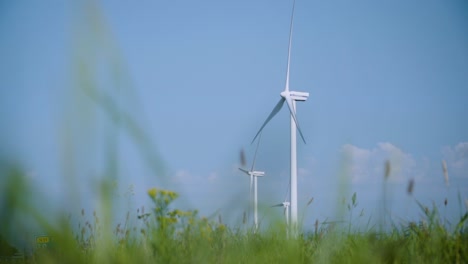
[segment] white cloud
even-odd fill
[[[310,171],[308,169],[301,167],[299,168],[298,168],[297,172],[299,176],[299,177],[303,177],[308,176],[310,175]]]
[[[449,175],[456,177],[468,178],[468,142],[459,142],[455,147],[447,146],[442,149],[443,158],[447,163],[447,168]]]
[[[381,180],[384,176],[385,162],[389,159],[391,167],[389,181],[398,182],[403,182],[416,176],[416,163],[413,157],[409,154],[402,151],[402,150],[390,143],[385,142],[383,143],[378,143],[376,148],[368,149],[360,148],[351,144],[347,144],[342,147],[342,152],[349,161],[348,168],[353,182],[374,181],[380,178]]]
[[[208,176],[207,178],[209,182],[213,182],[218,180],[217,179],[219,178],[219,176],[217,172],[211,172]]]
[[[186,184],[195,184],[212,183],[218,180],[219,178],[219,173],[215,171],[210,172],[208,175],[202,176],[193,173],[189,171],[184,169],[180,169],[179,171],[178,169],[172,178],[173,183]]]
[[[345,157],[350,159],[350,163],[348,168],[351,175],[353,181],[357,182],[366,179],[370,177],[369,166],[369,162],[371,155],[371,151],[369,150],[359,148],[349,144],[347,144],[342,147],[342,152],[345,156]]]
[[[175,174],[172,179],[173,179],[173,182],[178,183],[185,183],[189,182],[194,179],[194,176],[188,171],[184,169],[179,169],[181,170],[177,170]]]

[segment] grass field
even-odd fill
[[[174,263],[361,263],[466,263],[468,259],[468,231],[466,223],[468,214],[465,210],[458,222],[448,228],[443,222],[437,208],[420,205],[421,211],[425,217],[418,222],[402,223],[385,232],[380,232],[371,228],[363,232],[352,231],[346,223],[342,225],[316,225],[312,232],[298,232],[297,236],[287,234],[286,226],[280,221],[257,232],[249,228],[235,228],[224,225],[220,220],[208,219],[198,215],[198,211],[182,211],[172,206],[174,200],[178,199],[179,195],[173,191],[150,188],[147,194],[153,205],[149,211],[137,209],[137,224],[132,227],[129,217],[122,223],[112,226],[112,219],[110,209],[103,212],[77,212],[76,220],[69,217],[59,217],[52,222],[42,215],[29,204],[31,198],[24,194],[29,192],[20,169],[12,167],[8,169],[3,167],[2,174],[8,179],[2,189],[1,198],[1,231],[6,232],[17,223],[18,215],[32,219],[46,234],[42,241],[31,241],[35,248],[24,256],[15,258],[3,257],[0,263]],[[16,252],[2,239],[1,254],[11,256]],[[101,199],[104,204],[110,208],[111,199]],[[106,185],[104,181],[102,191],[106,196]],[[44,247],[38,242],[44,242]]]

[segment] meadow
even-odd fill
[[[87,212],[84,208],[74,216],[61,216],[53,220],[47,219],[31,205],[30,191],[21,168],[3,165],[1,174],[7,179],[2,187],[1,200],[1,227],[2,235],[8,233],[8,229],[21,224],[17,216],[29,218],[44,231],[46,241],[30,241],[33,246],[31,251],[25,252],[10,245],[2,238],[0,251],[1,263],[183,263],[440,263],[466,263],[468,259],[468,234],[467,223],[468,213],[465,209],[458,222],[448,227],[436,206],[429,207],[419,204],[424,217],[418,222],[394,224],[392,228],[384,231],[371,227],[364,231],[355,231],[349,227],[352,223],[334,224],[317,223],[306,232],[299,230],[296,235],[290,233],[282,220],[258,231],[253,230],[250,223],[243,222],[234,227],[225,225],[220,218],[210,219],[199,215],[196,210],[185,211],[174,208],[173,203],[179,198],[179,194],[169,190],[150,188],[146,193],[153,206],[147,211],[143,208],[137,209],[135,214],[129,212],[124,222],[113,225],[112,210]],[[102,181],[102,208],[112,208],[108,182]],[[357,203],[355,193],[350,201],[347,213],[351,214],[353,205]],[[136,214],[136,225],[130,218]]]

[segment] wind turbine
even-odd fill
[[[258,201],[257,192],[257,178],[259,177],[263,177],[266,173],[262,171],[256,171],[254,170],[255,162],[259,145],[261,136],[260,136],[258,140],[253,160],[252,165],[250,170],[246,170],[241,168],[238,169],[250,176],[250,187],[249,191],[250,201],[251,204],[252,189],[252,185],[253,183],[254,197],[254,222],[255,230],[257,230],[258,226],[258,216],[257,205]]]
[[[266,125],[281,109],[285,101],[287,103],[290,113],[291,148],[291,155],[290,160],[291,164],[290,169],[291,170],[290,177],[291,188],[290,193],[291,219],[292,227],[295,229],[297,225],[297,170],[296,129],[297,128],[304,143],[306,143],[296,117],[296,101],[306,101],[309,95],[308,92],[291,91],[289,88],[290,62],[293,23],[295,0],[293,2],[293,4],[290,25],[287,66],[285,90],[280,93],[281,98],[263,124],[252,141],[252,144]]]
[[[289,223],[289,210],[290,202],[287,201],[288,193],[289,192],[287,192],[283,202],[279,204],[274,205],[271,207],[282,207],[284,208],[284,212],[283,212],[285,217],[286,229],[286,234],[288,238],[289,236],[289,228],[290,230]],[[290,186],[287,187],[290,189]]]
[[[284,214],[286,222],[286,226],[289,226],[289,209],[288,211],[290,204],[290,203],[286,201],[285,201],[282,203],[271,206],[274,207],[283,207],[284,209]]]

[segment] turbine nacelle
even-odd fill
[[[265,172],[261,171],[250,171],[249,174],[254,177],[261,177],[265,175]]]
[[[292,99],[296,101],[306,101],[309,96],[309,93],[307,92],[289,91],[291,98]]]
[[[281,207],[288,208],[290,205],[290,203],[285,201],[285,202],[275,205],[271,206],[274,207]]]
[[[249,171],[241,168],[238,169],[242,171],[245,173],[249,176],[254,177],[260,177],[265,176],[265,172],[263,171],[251,171],[253,170]]]
[[[285,100],[288,97],[295,101],[306,101],[309,96],[309,93],[307,92],[305,92],[291,91],[286,90],[280,93],[280,94]]]

